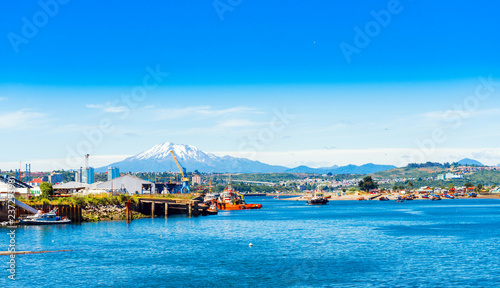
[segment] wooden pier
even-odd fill
[[[185,215],[189,217],[197,217],[201,215],[205,216],[209,215],[208,206],[201,204],[199,200],[178,200],[166,199],[144,198],[139,198],[139,212],[145,215],[151,215],[152,218],[160,216],[168,217],[172,215]]]

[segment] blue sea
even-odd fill
[[[109,222],[47,227],[26,227],[17,229],[16,240],[18,251],[75,250],[71,252],[17,256],[16,281],[7,280],[7,256],[0,256],[4,268],[0,282],[0,287],[500,287],[500,200],[479,200],[408,201],[404,203],[372,201],[359,202],[351,201],[330,202],[328,206],[308,206],[303,202],[281,201],[265,197],[248,197],[247,202],[263,204],[263,210],[223,212],[216,216],[194,218],[178,217],[136,220],[129,224],[125,222]],[[8,237],[6,229],[0,229],[0,250],[7,250]]]

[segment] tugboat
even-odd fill
[[[261,204],[246,204],[245,200],[243,195],[239,193],[232,188],[231,180],[228,186],[215,202],[218,210],[228,211],[237,210],[259,209],[263,208]]]
[[[51,211],[47,213],[43,213],[39,211],[33,216],[28,216],[24,219],[20,219],[20,224],[27,225],[44,225],[65,224],[70,224],[71,220],[64,218],[66,217],[61,217],[57,216],[56,211],[57,213],[57,208],[56,208]]]
[[[207,214],[210,215],[217,215],[219,211],[218,212],[217,206],[217,202],[215,199],[209,204],[209,208],[207,210]]]
[[[318,191],[316,192],[315,192],[312,198],[307,201],[307,204],[310,205],[326,205],[329,201],[324,197],[324,193],[322,191]]]

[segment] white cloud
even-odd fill
[[[493,109],[477,110],[473,110],[469,111],[464,109],[462,110],[455,110],[437,111],[433,111],[429,112],[419,115],[419,116],[423,117],[427,120],[434,121],[444,121],[453,117],[459,117],[465,119],[474,117],[487,116],[496,115],[500,115],[500,109],[492,108]],[[453,120],[448,120],[449,122],[453,122]]]
[[[22,110],[0,115],[0,130],[23,129],[34,128],[35,124],[39,125],[41,120],[45,118],[46,114],[36,112],[26,109],[22,109]]]
[[[191,106],[193,107],[179,108],[157,109],[156,112],[156,116],[155,120],[167,120],[188,117],[202,116],[207,117],[217,117],[229,115],[234,114],[238,114],[249,113],[258,114],[262,113],[253,108],[245,107],[236,107],[225,109],[214,109],[210,106]]]
[[[109,102],[107,102],[107,103],[103,105],[99,104],[87,104],[86,106],[87,108],[96,109],[102,110],[103,112],[110,113],[120,113],[128,111],[128,108],[125,106],[114,106]]]
[[[233,128],[252,127],[261,126],[265,124],[266,123],[261,123],[248,120],[244,119],[229,119],[222,122],[220,122],[217,126],[217,128]]]
[[[120,113],[128,111],[126,110],[128,109],[124,106],[117,106],[113,107],[108,107],[104,108],[104,112],[111,113]]]
[[[237,107],[225,109],[218,110],[214,109],[212,109],[208,106],[207,105],[206,109],[201,109],[196,112],[202,115],[212,116],[212,117],[216,116],[220,116],[229,114],[244,113],[260,113],[255,109],[247,107]]]

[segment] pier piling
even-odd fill
[[[172,215],[185,215],[189,217],[196,217],[200,215],[208,215],[207,210],[209,207],[205,205],[200,206],[200,201],[196,200],[182,200],[162,199],[158,199],[144,198],[139,200],[139,207],[142,209],[138,210],[143,214],[153,216],[162,214],[160,215],[165,215],[166,218]],[[160,205],[159,211],[156,211],[155,205]],[[151,210],[147,209],[151,206]],[[165,211],[161,211],[163,207]]]
[[[128,221],[132,220],[131,209],[131,203],[132,202],[128,201],[126,203],[126,215],[127,221]]]
[[[194,205],[194,217],[198,217],[199,216],[199,212],[198,201],[194,201],[193,207]]]

